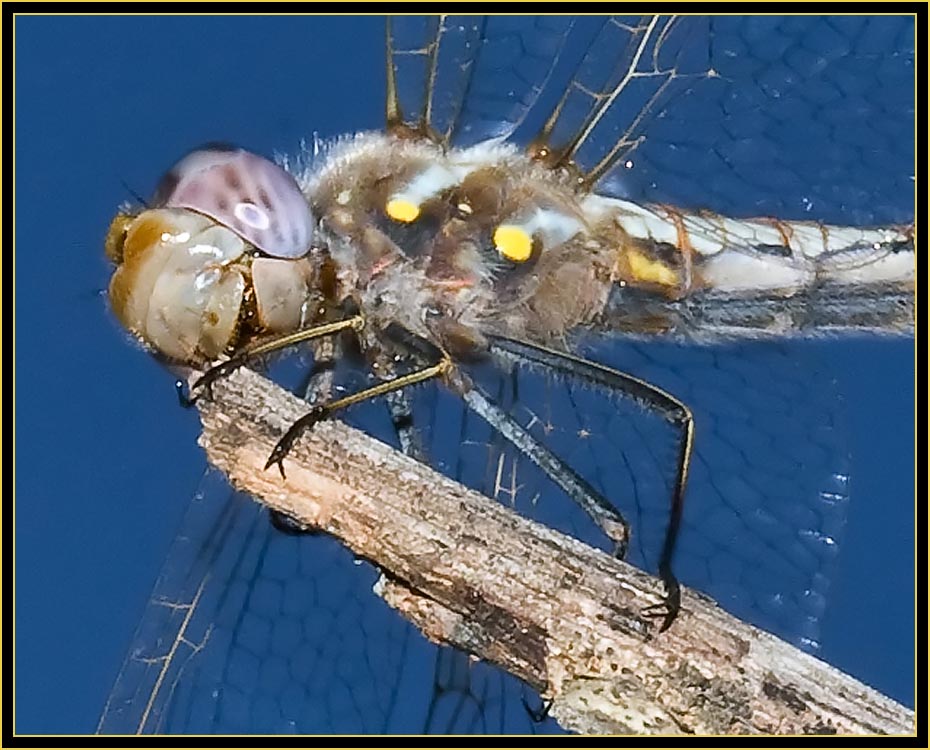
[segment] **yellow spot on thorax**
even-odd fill
[[[402,223],[409,223],[414,221],[419,217],[420,211],[419,206],[404,198],[396,197],[390,199],[385,206],[385,211],[389,218]]]
[[[531,257],[533,243],[532,238],[522,227],[511,225],[501,225],[494,231],[493,241],[496,248],[503,257],[514,262],[524,262]]]

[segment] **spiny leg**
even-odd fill
[[[327,418],[337,411],[367,400],[388,394],[402,388],[424,382],[431,379],[447,375],[454,368],[451,360],[444,356],[439,362],[396,378],[382,382],[358,392],[322,405],[316,405],[305,415],[293,423],[275,446],[265,466],[266,470],[277,463],[281,476],[285,477],[283,461],[299,437],[320,421]]]
[[[277,351],[299,343],[339,333],[346,330],[360,331],[364,325],[363,316],[355,315],[342,320],[314,326],[289,333],[271,337],[253,344],[234,354],[228,359],[208,369],[194,384],[191,391],[202,391],[193,397],[184,393],[184,382],[180,380],[176,381],[175,385],[181,405],[188,408],[194,405],[204,392],[212,399],[212,385],[219,379],[228,375],[257,357]]]
[[[663,620],[659,631],[667,629],[675,619],[680,609],[680,585],[672,570],[671,563],[681,523],[684,497],[694,443],[694,420],[691,411],[683,402],[656,386],[622,372],[583,359],[535,345],[502,337],[491,337],[491,354],[503,358],[515,358],[546,367],[547,371],[566,377],[574,377],[626,396],[656,411],[679,432],[679,444],[676,479],[672,495],[669,520],[658,565],[658,573],[667,590],[664,603],[648,607],[642,612],[645,616]],[[612,506],[592,489],[593,497],[576,499],[579,503],[605,531],[609,537],[614,538],[599,517],[605,504],[616,514]],[[547,474],[562,486],[559,480],[544,465],[539,464]],[[608,524],[612,523],[610,512],[605,519]]]
[[[389,392],[385,397],[388,405],[393,427],[403,453],[423,463],[428,463],[428,459],[422,443],[421,436],[414,423],[412,406],[406,392],[402,390]]]
[[[534,463],[577,504],[584,509],[604,532],[615,544],[614,555],[620,558],[625,557],[629,536],[629,524],[617,510],[592,486],[564,461],[534,437],[515,419],[500,407],[486,394],[473,383],[460,388],[459,392],[468,407],[484,419],[520,452]]]
[[[590,515],[609,538],[616,543],[615,555],[624,557],[629,536],[629,525],[618,511],[564,461],[536,439],[510,415],[498,406],[496,402],[461,373],[452,369],[446,379],[447,385],[465,401],[466,405],[482,417],[524,455],[535,463],[561,488]],[[397,344],[415,356],[438,357],[436,345],[400,326],[385,331]]]
[[[593,487],[560,458],[534,437],[521,425],[474,384],[464,383],[453,383],[466,405],[484,419],[520,452],[534,463],[575,502],[586,511],[614,544],[614,555],[622,559],[625,555],[629,537],[629,525],[620,513]],[[530,706],[525,695],[521,695],[521,700],[527,713],[535,723],[541,723],[547,718],[553,701],[542,701],[538,709]],[[669,626],[663,623],[662,630]]]
[[[318,338],[311,342],[313,354],[313,364],[304,382],[297,392],[311,405],[323,402],[331,398],[334,386],[335,368],[342,342],[336,337]],[[319,533],[319,529],[308,526],[296,519],[280,511],[269,508],[270,522],[276,530],[289,536],[303,536]]]

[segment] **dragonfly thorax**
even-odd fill
[[[336,143],[315,170],[311,170],[303,181],[314,215],[320,219],[321,241],[336,265],[341,296],[351,298],[378,328],[393,322],[444,345],[446,336],[479,345],[484,332],[494,332],[541,341],[559,339],[570,329],[593,318],[603,307],[611,279],[609,254],[596,238],[581,208],[581,198],[570,175],[544,168],[509,145],[489,142],[467,149],[445,151],[424,140],[412,141],[379,134],[365,134]]]

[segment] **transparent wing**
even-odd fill
[[[535,722],[525,705],[539,707],[539,698],[519,680],[490,664],[475,660],[467,654],[448,646],[436,647],[420,677],[418,692],[409,691],[401,698],[409,711],[426,713],[418,731],[430,734],[544,734],[565,732],[551,717]],[[475,474],[470,463],[459,456],[460,439],[471,445],[483,435],[470,434],[476,423],[465,421],[461,399],[435,384],[427,384],[405,392],[403,399],[411,417],[416,446],[411,453],[452,477],[493,497],[499,497],[493,478],[486,474]],[[348,422],[400,448],[387,408],[379,402],[371,402],[354,408],[344,416]]]
[[[907,18],[684,18],[650,37],[663,45],[659,55],[646,54],[639,97],[617,97],[614,112],[605,112],[574,154],[583,164],[596,165],[621,141],[640,150],[610,155],[597,187],[625,197],[726,211],[745,216],[767,215],[866,225],[905,223],[913,218],[913,22]],[[844,409],[815,343],[745,344],[715,350],[659,345],[658,349],[614,340],[589,350],[592,357],[664,385],[694,408],[698,423],[697,453],[676,566],[685,583],[710,593],[733,612],[815,652],[846,515],[849,459],[842,422]],[[622,415],[606,420],[602,409],[562,407],[561,415],[584,439],[585,450],[613,454],[613,462],[600,461],[601,487],[619,485],[636,530],[632,555],[647,568],[654,561],[666,520],[671,449],[661,426],[631,429],[625,443],[615,443]],[[542,501],[551,486],[482,427],[478,419],[478,437],[457,440],[479,454],[468,465],[452,446],[442,462],[451,474],[482,477],[481,488],[493,496],[512,499],[558,526],[598,538],[585,515]],[[583,59],[592,75],[629,70],[609,64],[630,44],[609,44],[619,25],[605,30]],[[549,135],[554,150],[571,142],[593,109],[566,107]],[[541,419],[538,400],[524,415],[526,423],[556,436],[557,421]],[[569,429],[559,451],[576,465],[580,443]],[[457,705],[468,705],[465,681],[457,691],[436,691]],[[644,24],[637,20],[626,27],[643,35]],[[589,471],[598,474],[598,461],[588,458]],[[571,403],[564,392],[556,400]]]
[[[898,200],[883,196],[912,195],[913,164],[914,20],[908,16],[810,17],[732,16],[684,17],[613,17],[603,23],[533,146],[548,149],[555,162],[574,161],[600,192],[690,207],[720,208],[736,201],[745,204],[739,216],[773,215],[859,225],[910,222],[914,211],[902,212]],[[866,166],[874,181],[868,187],[848,183],[847,178]]]
[[[378,573],[328,536],[290,537],[273,529],[263,508],[246,496],[231,492],[220,475],[208,472],[171,552],[99,725],[102,732],[295,733],[324,732],[405,732],[480,733],[559,731],[552,720],[535,725],[522,704],[539,700],[520,681],[456,651],[428,643],[371,592]],[[683,582],[710,594],[728,610],[814,651],[846,511],[844,437],[835,396],[823,390],[802,351],[753,345],[697,355],[689,348],[593,341],[589,352],[606,363],[623,367],[679,394],[694,407],[698,426],[695,462],[675,567]],[[674,437],[660,419],[618,396],[578,383],[550,379],[536,368],[485,366],[475,373],[483,388],[615,504],[634,525],[630,561],[653,570],[665,530],[674,464]],[[457,396],[426,386],[413,394],[415,420],[433,461],[442,470],[527,515],[606,549],[606,541],[585,515],[482,420],[465,409]],[[375,403],[353,410],[349,420],[384,438],[391,427],[385,408]]]
[[[649,123],[667,102],[700,79],[715,76],[708,60],[706,18],[683,19],[672,16],[614,16],[604,20],[585,54],[534,142],[533,149],[553,165],[574,164],[583,171],[589,184],[593,185],[617,163],[626,158],[643,139]]]
[[[633,140],[636,152],[615,158],[605,169],[596,190],[640,201],[706,209],[734,216],[775,216],[781,219],[806,219],[841,225],[871,226],[914,222],[914,20],[905,16],[799,17],[725,16],[681,19],[673,32],[697,49],[686,71],[708,67],[715,75],[696,74],[674,80],[650,115],[638,123],[635,136],[625,135],[626,109],[605,115],[603,125],[585,141],[597,159],[620,143]]]
[[[336,540],[325,536],[293,537],[274,530],[263,507],[249,497],[231,490],[220,474],[208,470],[172,548],[97,729],[105,733],[276,733],[421,731],[424,716],[397,710],[414,632],[370,591],[379,573],[369,565],[360,563]]]
[[[456,734],[560,734],[565,732],[549,717],[540,722],[533,721],[526,706],[538,711],[541,705],[539,698],[516,678],[486,663],[475,661],[465,654],[450,647],[443,647],[437,651],[432,695],[429,706],[427,733]]]
[[[537,726],[522,705],[523,687],[518,680],[459,652],[430,643],[371,591],[380,574],[370,563],[359,561],[336,539],[323,534],[291,536],[274,529],[264,508],[247,495],[231,490],[220,473],[207,470],[164,565],[98,725],[99,733],[218,733],[243,734],[376,733],[527,733],[561,731],[551,719]],[[397,441],[386,405],[380,401],[358,405],[343,416],[347,421],[395,445]],[[346,362],[337,366],[336,388],[356,390],[369,381],[365,373]],[[295,362],[276,362],[275,376],[291,383],[302,378],[308,364],[302,356]]]
[[[389,19],[387,33],[388,76],[387,119],[389,129],[405,125],[446,145],[470,145],[489,138],[506,138],[516,129],[536,100],[558,59],[560,50],[572,26],[571,17],[502,17],[400,16]]]
[[[467,145],[489,137],[523,137],[522,123],[539,123],[531,150],[549,152],[549,163],[574,161],[598,192],[652,202],[732,213],[738,216],[774,216],[855,225],[907,224],[913,221],[913,202],[899,196],[913,196],[914,130],[914,20],[907,16],[686,16],[617,16],[606,18],[506,18],[400,17],[390,22],[388,43],[395,83],[387,104],[396,103],[394,118],[421,130],[427,126],[447,144]]]
[[[716,75],[693,77],[651,112],[635,153],[620,161],[595,186],[598,191],[645,203],[703,209],[731,217],[773,216],[781,220],[803,220],[850,226],[914,226],[914,23],[911,17],[729,17],[680,19],[677,33],[703,26],[707,34],[689,34]],[[689,232],[726,244],[726,248],[757,257],[758,249],[740,242],[733,231],[723,237],[698,215],[684,219]],[[861,249],[844,261],[841,252],[836,262],[863,266],[901,248],[876,247],[872,252]],[[616,134],[602,128],[587,141],[598,154],[610,149]],[[630,329],[625,318],[613,315],[608,324],[619,329]],[[783,316],[801,316],[811,297],[799,297],[801,306]],[[865,317],[876,302],[866,294],[860,298]],[[696,307],[697,317],[714,311],[711,302]],[[848,294],[831,304],[851,304]],[[908,299],[895,307],[907,309]],[[775,297],[772,310],[779,312]]]

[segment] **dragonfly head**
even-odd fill
[[[222,146],[212,146],[192,151],[171,168],[160,181],[150,208],[140,212],[122,211],[112,221],[105,242],[106,255],[117,265],[109,286],[110,304],[119,321],[148,347],[171,360],[200,366],[236,349],[246,337],[263,332],[287,332],[303,325],[314,303],[314,269],[309,257],[314,231],[314,221],[307,202],[293,177],[272,162],[243,150]]]

